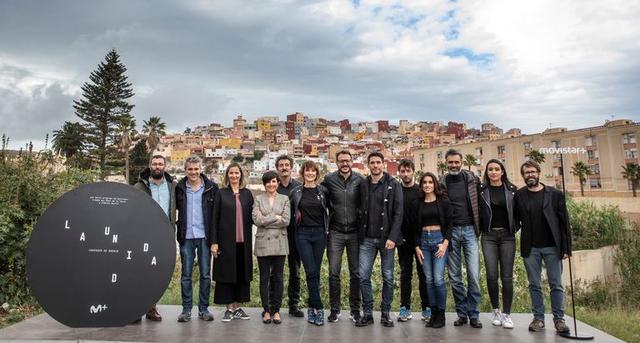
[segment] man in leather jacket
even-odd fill
[[[364,178],[359,174],[351,170],[352,156],[348,150],[341,150],[336,155],[336,163],[339,171],[328,174],[322,183],[328,190],[328,195],[330,215],[330,228],[328,238],[327,256],[329,261],[329,291],[331,311],[327,321],[334,322],[339,321],[341,300],[341,283],[340,279],[343,253],[346,248],[350,278],[350,294],[349,298],[350,308],[350,317],[354,322],[360,319],[360,301],[359,252],[358,230],[360,199],[360,187]]]

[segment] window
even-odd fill
[[[599,178],[590,178],[589,180],[589,184],[591,189],[601,189],[602,187],[601,183]]]
[[[442,159],[442,151],[438,151],[437,154],[437,158],[438,160]]]
[[[600,173],[599,164],[594,164],[590,166],[590,168],[593,174],[598,174]]]
[[[420,161],[423,162],[424,162],[424,154],[420,154]]]
[[[591,146],[596,145],[596,137],[594,136],[589,136],[585,137],[585,145],[587,146]]]
[[[483,151],[482,147],[478,147],[480,148],[476,148],[475,151],[476,156],[482,156],[483,152]]]
[[[598,150],[587,150],[587,156],[589,160],[595,160],[599,159],[599,155]]]
[[[499,146],[498,145],[497,150],[498,155],[504,155],[505,153],[505,146]]]
[[[634,133],[626,133],[622,135],[623,140],[623,144],[631,144],[636,143],[636,134]]]
[[[523,147],[526,152],[530,150],[531,150],[531,142],[525,142],[524,144],[523,142]]]
[[[637,159],[638,157],[638,153],[637,148],[629,148],[631,149],[624,149],[625,159]]]
[[[559,148],[560,146],[560,141],[551,141],[551,146],[554,148]]]

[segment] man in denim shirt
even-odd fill
[[[166,161],[163,155],[153,155],[149,162],[149,167],[142,171],[137,182],[134,187],[150,195],[162,209],[169,219],[172,225],[175,225],[176,219],[175,189],[177,184],[169,173],[165,172]],[[161,321],[162,317],[158,312],[155,305],[146,314],[147,319],[153,321]]]
[[[187,176],[180,180],[176,188],[176,202],[178,210],[177,233],[177,239],[180,247],[181,265],[181,286],[183,311],[178,318],[178,322],[186,322],[191,319],[192,297],[192,271],[195,258],[197,254],[200,275],[198,308],[199,312],[199,318],[205,321],[213,321],[213,316],[208,310],[211,281],[210,273],[211,265],[211,256],[207,233],[212,221],[214,196],[218,190],[218,186],[201,173],[201,159],[196,155],[192,155],[185,160],[185,171]]]

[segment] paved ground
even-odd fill
[[[302,342],[325,342],[329,343],[354,342],[384,342],[391,343],[414,342],[479,342],[483,343],[502,342],[570,342],[566,339],[556,336],[550,316],[547,320],[546,332],[532,333],[526,330],[531,319],[531,314],[513,314],[515,329],[511,330],[491,326],[489,314],[481,313],[481,320],[485,326],[481,330],[468,327],[453,327],[454,314],[447,313],[447,326],[442,329],[425,328],[419,318],[419,313],[414,313],[415,319],[405,323],[398,323],[392,328],[382,327],[379,323],[379,313],[374,314],[375,324],[369,327],[357,328],[348,320],[346,310],[339,323],[327,323],[321,328],[307,323],[305,319],[291,317],[283,312],[283,323],[279,325],[262,323],[260,317],[261,310],[256,308],[245,309],[253,317],[248,321],[235,320],[229,323],[221,323],[222,308],[216,307],[212,309],[216,319],[212,322],[204,322],[197,319],[197,311],[193,310],[194,319],[187,323],[178,323],[176,319],[181,309],[179,306],[159,306],[159,310],[165,319],[158,323],[144,320],[140,323],[119,328],[72,329],[60,324],[47,315],[43,314],[4,329],[0,330],[0,341],[21,342],[45,341],[68,342],[91,341],[152,342],[268,342],[279,343]],[[578,321],[578,331],[595,336],[595,342],[623,342],[613,337]],[[569,323],[573,328],[573,321],[568,319]]]

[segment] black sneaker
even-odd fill
[[[462,326],[466,324],[467,324],[468,320],[467,317],[459,317],[458,319],[454,321],[454,326]]]
[[[295,317],[302,318],[304,317],[304,312],[299,309],[298,306],[293,306],[289,308],[289,314]]]
[[[471,318],[470,321],[470,326],[474,328],[482,328],[482,324],[479,320],[478,318]]]
[[[382,312],[380,321],[383,326],[388,327],[394,327],[394,323],[393,320],[391,320],[389,312]]]
[[[221,320],[223,322],[229,322],[234,318],[233,311],[226,309]]]
[[[356,320],[355,326],[360,327],[364,327],[370,325],[371,325],[374,323],[373,316],[370,314],[364,314],[357,322]]]
[[[359,321],[362,317],[362,316],[359,310],[352,310],[350,313],[350,319],[355,323]]]
[[[203,310],[205,311],[200,311],[198,315],[199,319],[200,319],[204,321],[212,321],[214,320],[214,316],[207,310]]]
[[[338,310],[332,310],[331,309],[330,314],[327,319],[329,323],[330,322],[332,323],[334,322],[338,322],[341,315],[340,311]]]
[[[234,311],[233,312],[233,317],[234,319],[249,320],[250,318],[250,317],[242,308],[238,308]]]

